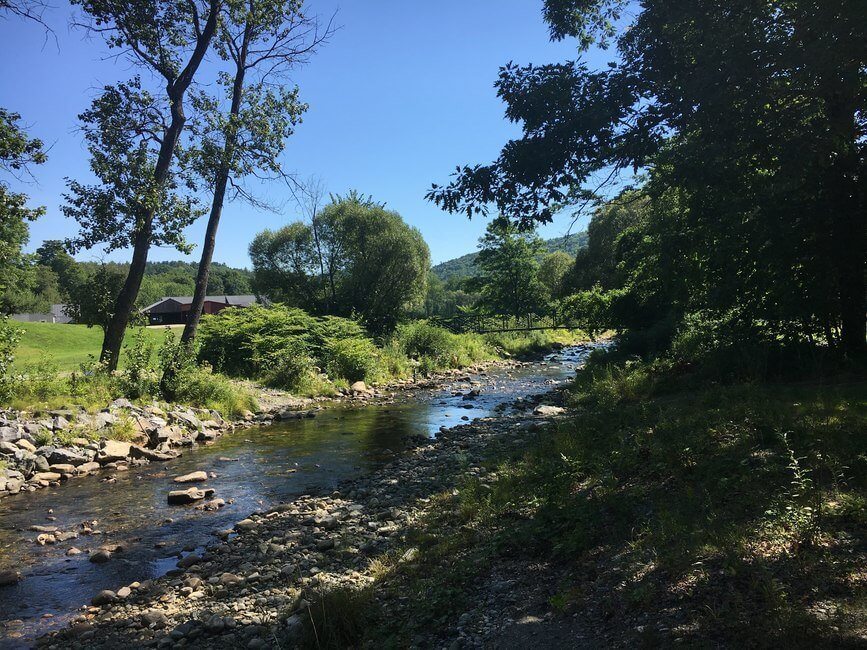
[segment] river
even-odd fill
[[[26,577],[16,586],[0,588],[0,648],[27,647],[39,635],[65,622],[102,589],[116,589],[127,584],[160,576],[173,568],[182,553],[214,542],[216,530],[227,529],[253,511],[263,510],[303,494],[329,493],[344,479],[356,477],[401,453],[413,436],[435,436],[440,429],[488,415],[519,397],[544,392],[569,378],[591,348],[578,345],[519,368],[492,368],[488,372],[470,376],[472,381],[398,395],[394,404],[324,408],[314,419],[293,420],[259,428],[243,429],[221,437],[216,443],[191,450],[169,463],[156,463],[126,472],[74,479],[64,485],[0,500],[0,569],[18,569]],[[171,478],[199,469],[217,474],[205,484],[229,504],[213,513],[166,504],[166,493],[175,488]],[[40,546],[34,542],[38,533],[27,530],[33,525],[52,525],[63,531],[80,529],[84,522],[97,533],[54,545]],[[124,548],[103,565],[89,562],[87,551],[106,544],[119,544]],[[481,391],[473,401],[452,393],[461,388],[466,393],[472,387]],[[67,557],[66,551],[74,546],[85,553]]]

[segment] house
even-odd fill
[[[193,299],[193,296],[176,297],[165,297],[149,306],[142,309],[142,313],[147,314],[150,325],[161,325],[184,324],[187,320]],[[216,295],[214,296],[206,296],[203,307],[203,314],[215,314],[228,307],[236,307],[240,308],[247,307],[257,302],[255,295]]]

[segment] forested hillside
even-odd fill
[[[432,267],[432,273],[444,282],[454,279],[476,276],[477,272],[474,264],[479,252],[474,252],[441,263]],[[586,246],[587,242],[587,233],[583,231],[570,235],[544,240],[545,254],[562,251],[574,256],[578,250]]]

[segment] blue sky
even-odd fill
[[[310,108],[283,155],[283,165],[301,178],[319,176],[329,192],[342,193],[354,188],[398,211],[408,223],[418,227],[429,244],[434,264],[474,250],[486,220],[446,214],[423,199],[431,182],[444,182],[457,164],[489,162],[519,129],[503,118],[503,106],[492,89],[500,66],[511,60],[520,63],[542,63],[575,58],[574,42],[550,43],[541,16],[541,0],[442,0],[436,3],[407,0],[311,0],[307,7],[326,18],[336,11],[335,23],[340,27],[329,43],[293,76]],[[14,185],[32,196],[32,203],[46,206],[48,215],[31,225],[31,251],[43,240],[73,235],[77,224],[60,214],[65,176],[88,180],[88,154],[76,129],[78,113],[85,109],[102,85],[130,77],[136,71],[126,61],[112,58],[101,40],[68,27],[70,8],[62,4],[45,15],[57,35],[57,44],[37,26],[11,17],[0,22],[0,105],[21,114],[32,135],[43,139],[50,148],[48,163],[35,169],[36,182],[26,186]],[[239,202],[226,205],[214,259],[236,266],[250,266],[246,247],[259,230],[281,226],[299,217],[286,189],[275,184],[261,190],[264,198],[283,207],[279,213],[260,211]],[[564,234],[570,223],[566,214],[540,232],[547,238]],[[153,248],[151,260],[184,259],[174,248]],[[199,242],[204,229],[204,218],[188,230],[189,241]],[[97,249],[79,254],[80,259],[99,259],[103,253]],[[591,63],[604,63],[612,54],[592,53]],[[128,259],[129,251],[118,251],[108,259]],[[189,259],[199,259],[196,250]]]

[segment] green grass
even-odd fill
[[[409,567],[392,563],[383,589],[408,598],[407,608],[391,609],[364,633],[366,641],[401,645],[434,626],[459,616],[472,598],[473,587],[499,558],[551,563],[562,577],[549,604],[554,612],[579,612],[585,628],[606,634],[610,645],[669,647],[678,639],[687,646],[819,647],[860,645],[867,620],[867,547],[867,382],[846,380],[835,383],[704,385],[666,365],[593,366],[581,374],[571,396],[575,416],[547,429],[524,454],[489,460],[496,481],[487,485],[474,478],[436,498],[425,520],[407,533],[407,544],[421,548],[420,561]],[[416,602],[425,602],[425,612],[412,611]]]
[[[99,327],[89,328],[83,325],[46,323],[14,323],[18,328],[24,331],[15,354],[15,368],[21,369],[47,358],[61,371],[75,371],[81,363],[89,362],[90,357],[98,358],[102,346],[103,332]],[[147,336],[159,345],[164,337],[164,328],[144,328]],[[135,331],[130,329],[125,340],[129,340]],[[124,363],[123,354],[120,365]]]

